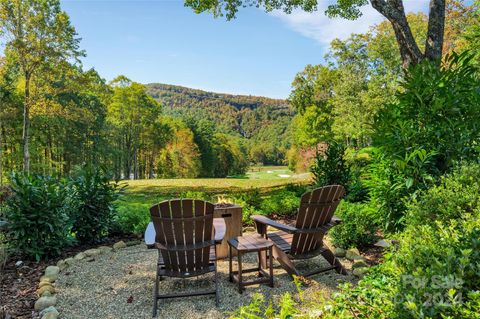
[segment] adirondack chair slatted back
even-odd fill
[[[166,271],[180,273],[200,273],[209,268],[209,259],[210,249],[213,244],[212,233],[214,205],[206,201],[189,199],[175,199],[162,202],[150,208],[151,217],[156,233],[156,241],[159,245],[164,262]]]
[[[345,190],[343,186],[339,185],[331,185],[316,189],[302,195],[299,210],[297,216],[295,227],[299,229],[307,229],[318,228],[330,222],[338,204],[345,194]],[[308,233],[296,233],[293,237],[291,251],[291,255],[299,255],[308,253],[317,249],[323,234]]]

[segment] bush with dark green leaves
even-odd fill
[[[150,221],[150,205],[146,204],[132,203],[134,204],[125,204],[120,206],[117,210],[117,214],[115,215],[113,228],[112,231],[116,233],[125,234],[143,234],[147,226]]]
[[[119,184],[111,181],[112,176],[101,169],[95,168],[84,168],[72,181],[70,199],[71,205],[72,231],[79,242],[84,243],[89,243],[96,242],[107,236],[113,222],[116,211],[116,200],[119,198],[121,191]]]
[[[265,197],[264,198],[260,206],[261,211],[270,216],[275,215],[281,217],[294,217],[296,214],[300,203],[300,199],[294,191],[281,190],[271,194]]]
[[[6,233],[7,241],[12,248],[30,258],[38,260],[57,256],[73,241],[70,235],[71,222],[68,213],[70,209],[67,203],[68,191],[67,182],[50,176],[13,174],[11,180],[11,195],[6,202],[5,217],[8,223],[8,229]]]
[[[346,201],[342,201],[337,208],[335,215],[342,219],[342,223],[332,228],[329,233],[335,246],[341,247],[347,249],[353,247],[366,247],[374,243],[378,239],[377,234],[378,226],[376,223],[376,210],[364,203],[351,203]]]
[[[460,167],[450,174],[442,178],[442,183],[418,194],[418,198],[408,205],[408,217],[406,230],[398,236],[399,246],[391,249],[380,266],[372,268],[367,276],[362,279],[357,287],[347,286],[334,300],[330,318],[466,318],[477,318],[480,307],[480,211],[479,190],[480,164],[468,164]]]
[[[419,192],[437,183],[440,176],[449,172],[457,161],[478,159],[480,149],[480,131],[478,127],[480,116],[478,109],[480,102],[480,72],[471,61],[472,55],[466,52],[459,55],[453,53],[445,58],[445,62],[440,68],[435,64],[425,61],[409,69],[401,83],[401,88],[396,96],[395,102],[385,105],[376,118],[374,126],[373,142],[378,148],[370,168],[367,183],[371,200],[381,213],[385,229],[392,231],[401,230],[405,225],[406,204],[417,196]]]
[[[344,145],[338,142],[332,141],[329,143],[325,155],[317,152],[314,163],[311,167],[311,171],[314,177],[314,184],[319,187],[323,186],[336,184],[345,186],[349,183],[350,177],[350,170],[344,157],[346,149]]]
[[[449,318],[478,319],[480,306],[480,204],[478,192],[479,188],[480,164],[464,164],[442,179],[442,183],[419,193],[417,199],[408,205],[408,219],[405,231],[397,235],[400,244],[391,246],[380,265],[371,267],[365,276],[355,286],[349,283],[341,286],[339,292],[335,293],[329,302],[313,296],[314,300],[301,300],[288,306],[288,314],[301,318],[320,317],[324,319],[428,319],[444,319]],[[253,318],[268,317],[266,311],[270,314],[275,314],[274,310],[265,306],[268,302],[259,303],[256,299],[250,307],[240,308],[235,314],[235,318]]]

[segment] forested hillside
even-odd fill
[[[162,105],[164,114],[183,119],[195,126],[197,122],[209,121],[217,132],[244,138],[243,144],[246,148],[250,161],[265,164],[279,164],[283,163],[286,151],[290,145],[289,126],[294,115],[293,111],[286,100],[246,95],[234,95],[210,92],[173,85],[153,83],[146,85],[146,92]]]

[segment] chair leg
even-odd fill
[[[296,275],[300,275],[298,271],[293,263],[290,259],[287,254],[286,254],[276,246],[273,246],[272,253],[273,253],[273,257],[278,261],[283,269],[291,276]]]
[[[158,301],[158,297],[159,279],[162,277],[160,276],[159,275],[159,267],[157,264],[157,269],[155,282],[154,295],[154,304],[152,313],[152,317],[155,318],[156,318],[157,314]]]
[[[343,266],[340,262],[335,256],[331,250],[325,247],[325,249],[321,254],[331,265],[335,267],[336,272],[340,274],[346,275],[347,273],[346,269]]]

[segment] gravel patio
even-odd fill
[[[76,319],[85,318],[110,319],[151,318],[153,289],[155,280],[155,267],[158,251],[148,249],[142,244],[96,256],[73,265],[61,272],[56,282],[57,298],[57,308],[63,318]],[[228,260],[220,260],[218,264],[219,275],[220,307],[216,308],[214,296],[202,296],[164,300],[160,300],[158,310],[158,318],[226,318],[239,306],[249,304],[254,293],[261,293],[267,298],[279,299],[286,291],[294,295],[298,294],[295,285],[285,271],[279,267],[275,267],[275,288],[271,288],[266,285],[255,285],[247,288],[243,294],[238,293],[237,286],[228,280]],[[160,291],[174,292],[199,289],[213,286],[213,273],[187,280],[167,278],[161,282]],[[336,289],[337,285],[346,281],[356,281],[352,275],[344,276],[331,271],[311,277],[315,284],[304,288],[306,294],[319,290],[327,296]],[[328,265],[321,256],[304,262],[302,266],[308,268],[315,263],[322,263],[322,267]],[[248,254],[244,261],[244,267],[254,267],[256,260],[256,254]],[[345,259],[341,261],[350,270],[351,263]]]

